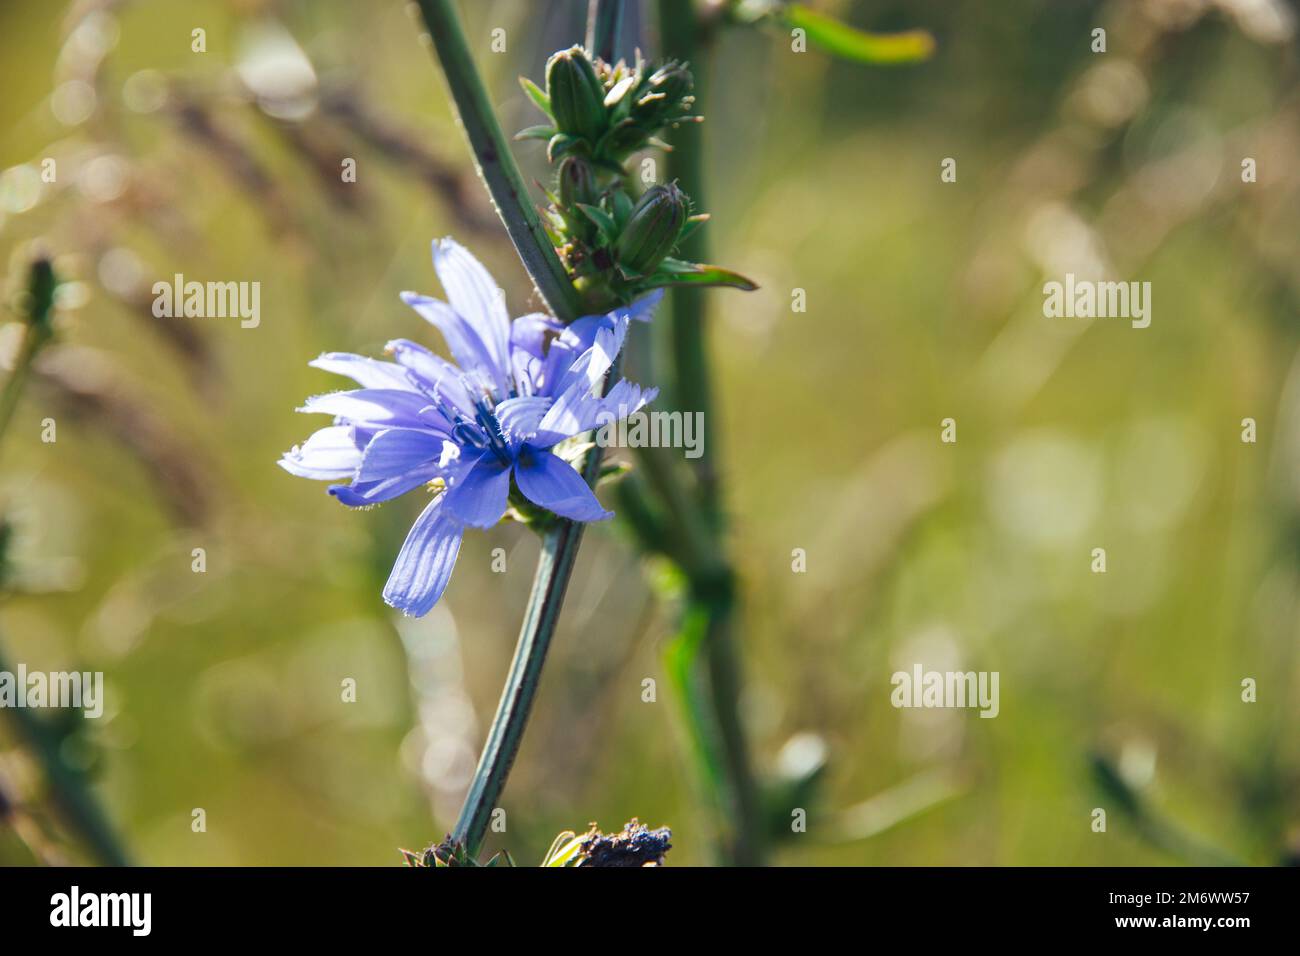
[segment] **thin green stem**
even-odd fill
[[[562,519],[543,536],[541,552],[512,662],[481,757],[452,835],[453,841],[464,845],[471,857],[476,856],[522,741],[549,647],[553,638],[585,527],[583,523]],[[603,451],[598,445],[589,450],[581,472],[589,486],[594,486],[599,476]],[[620,377],[620,362],[616,359],[606,376],[606,386]]]
[[[451,0],[418,0],[419,9],[427,26],[454,103],[456,114],[472,149],[476,167],[489,192],[497,212],[540,295],[556,317],[568,322],[581,315],[581,302],[544,229],[488,99],[488,95],[469,52],[464,32]]]
[[[14,366],[0,393],[0,438],[2,438],[11,422],[28,375],[38,353],[52,336],[52,313],[56,282],[50,262],[42,257],[31,265],[25,305],[27,322],[22,345],[15,359]]]
[[[528,605],[511,665],[492,725],[459,818],[452,833],[453,840],[464,845],[472,857],[478,853],[492,813],[495,808],[516,755],[528,720],[541,673],[560,612],[583,530],[583,524],[565,521],[545,535]]]
[[[482,81],[468,52],[460,23],[449,0],[418,0],[478,168],[527,271],[557,318],[567,322],[581,315],[581,302],[526,196],[522,180],[491,109]],[[519,748],[528,721],[545,660],[553,638],[585,525],[562,519],[543,536],[541,553],[515,653],[485,746],[452,835],[453,842],[461,844],[473,858],[477,854]],[[581,473],[592,487],[599,475],[603,449],[595,446],[588,454]],[[606,378],[606,385],[619,377],[619,361],[615,361]]]
[[[30,708],[10,708],[11,717],[27,749],[41,768],[48,783],[54,804],[69,827],[87,847],[97,862],[109,866],[129,866],[130,862],[109,821],[82,774],[70,767],[62,757],[62,737]],[[0,671],[10,670],[7,662],[0,656]]]
[[[585,527],[584,523],[561,520],[543,536],[541,552],[512,661],[485,745],[452,835],[452,842],[463,845],[471,857],[478,855],[493,811],[496,807],[523,738],[550,645],[555,632]],[[593,487],[599,476],[603,452],[598,445],[589,451],[582,470],[584,479]],[[620,376],[618,360],[607,374],[606,386]]]
[[[104,865],[125,866],[129,861],[107,817],[83,776],[67,764],[62,755],[62,738],[48,723],[28,708],[11,708],[11,717],[27,749],[43,771],[55,804],[69,827],[86,845],[95,859]],[[0,394],[0,435],[1,439],[12,420],[24,385],[37,354],[52,337],[52,316],[57,280],[48,259],[40,258],[31,264],[24,308],[27,321],[24,340],[13,369]],[[11,525],[0,518],[0,590],[9,578],[9,548]],[[0,650],[0,673],[10,669]]]

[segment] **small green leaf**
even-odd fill
[[[517,132],[514,137],[515,141],[520,141],[528,139],[537,139],[548,140],[554,137],[557,132],[553,126],[543,124],[528,127]]]
[[[602,487],[615,483],[631,472],[631,465],[625,462],[613,462],[603,464],[597,480],[597,486]]]
[[[562,846],[554,851],[543,865],[547,867],[566,867],[576,858],[586,837],[569,834],[572,838]]]
[[[686,262],[669,258],[660,263],[658,270],[643,286],[648,289],[653,288],[675,286],[718,286],[735,288],[750,292],[759,288],[756,283],[741,274],[716,266]]]
[[[623,190],[615,191],[611,198],[613,217],[620,231],[626,223],[633,209],[633,201]]]
[[[575,837],[574,831],[564,831],[557,835],[544,857],[541,866],[546,867],[550,865],[550,861],[556,856],[559,850]]]
[[[548,141],[547,154],[548,162],[555,164],[561,157],[575,149],[585,141],[563,133],[558,133]]]
[[[596,226],[607,243],[612,243],[617,237],[618,229],[613,218],[603,210],[597,207],[579,203],[578,207]]]
[[[549,117],[551,114],[550,101],[549,96],[532,81],[526,77],[520,76],[520,85],[533,103],[544,113]]]
[[[678,240],[679,244],[696,231],[701,226],[710,219],[709,213],[701,213],[689,217],[685,226]]]
[[[914,30],[890,34],[864,32],[799,4],[789,4],[780,15],[786,26],[805,30],[808,41],[832,54],[861,63],[880,65],[912,63],[928,59],[935,49],[934,35],[925,30]]]

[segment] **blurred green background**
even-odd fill
[[[761,291],[710,297],[719,411],[705,438],[720,459],[743,586],[745,710],[757,763],[773,782],[825,764],[806,800],[808,832],[792,835],[778,806],[773,861],[792,864],[1167,864],[1220,858],[1272,864],[1297,854],[1300,379],[1300,121],[1295,8],[1276,0],[948,3],[814,3],[863,29],[931,29],[938,47],[928,64],[884,70],[792,50],[788,30],[720,26],[704,101],[713,259],[758,279]],[[292,412],[306,396],[347,385],[305,364],[323,350],[378,353],[392,337],[442,343],[396,296],[404,288],[442,295],[429,263],[429,239],[454,234],[488,264],[518,316],[538,303],[473,171],[436,67],[403,3],[84,1],[0,6],[0,256],[12,296],[39,241],[64,278],[56,336],[25,393],[0,457],[0,508],[14,528],[0,630],[5,659],[31,668],[105,671],[106,717],[72,723],[59,755],[93,784],[134,859],[151,864],[391,864],[450,830],[499,692],[530,584],[537,542],[512,524],[467,537],[448,596],[422,621],[393,615],[378,594],[419,497],[353,513],[274,462],[322,421]],[[505,793],[508,829],[487,842],[534,864],[558,831],[639,819],[674,829],[672,864],[712,862],[709,832],[660,660],[674,612],[617,524],[588,533],[524,746]],[[540,77],[547,54],[581,39],[585,2],[462,2],[467,32],[507,132],[536,122],[515,77]],[[0,828],[0,863],[84,858],[11,723],[0,720],[0,781],[24,826]],[[1042,317],[1042,283],[1094,271],[1153,284],[1152,327]],[[236,319],[154,319],[149,286],[180,271],[187,279],[261,282],[261,326],[243,330]],[[891,673],[924,667],[1000,672],[1001,714],[891,708]],[[654,18],[637,5],[625,42],[657,54]],[[516,148],[527,177],[546,174],[540,145]],[[0,352],[11,357],[20,325],[6,310]],[[342,158],[356,159],[357,183],[339,181]],[[940,420],[952,417],[959,441],[940,443]],[[940,162],[957,159],[957,182],[940,182]],[[1094,807],[1109,810],[1107,833],[1092,832]],[[642,702],[644,678],[659,680],[658,702]],[[1243,418],[1258,421],[1258,442],[1241,441]],[[1107,549],[1107,573],[1091,573],[1095,547]],[[492,549],[505,548],[508,572],[492,573]],[[1257,160],[1258,182],[1242,183],[1244,157]],[[1089,49],[1097,26],[1108,30],[1105,54]],[[191,52],[192,29],[206,29],[206,53]],[[340,701],[344,678],[357,680],[357,702]],[[1240,699],[1246,677],[1258,680],[1258,702]],[[807,573],[791,572],[794,548],[806,549]],[[41,442],[42,419],[53,417],[58,441]],[[191,571],[193,548],[206,549],[206,573]]]

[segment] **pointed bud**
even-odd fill
[[[556,53],[548,60],[546,72],[547,92],[552,115],[560,132],[595,142],[606,129],[607,113],[604,103],[606,91],[585,51],[577,45],[567,50]]]
[[[675,184],[655,186],[646,191],[634,207],[629,218],[616,243],[615,252],[619,265],[629,272],[639,275],[649,275],[661,261],[672,252],[681,235],[689,214],[687,198]]]
[[[47,329],[50,324],[57,283],[50,260],[41,255],[31,263],[27,291],[28,297],[26,310],[32,324]]]
[[[674,61],[665,64],[656,70],[649,79],[649,86],[653,91],[663,93],[667,101],[677,103],[690,96],[693,88],[693,77],[689,67]]]
[[[636,92],[632,112],[638,124],[651,134],[658,127],[688,117],[694,103],[692,72],[685,66],[676,62],[668,62],[651,74]]]

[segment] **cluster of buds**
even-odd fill
[[[539,138],[548,140],[548,158],[552,163],[571,153],[582,155],[595,164],[618,174],[629,156],[649,145],[664,145],[655,137],[665,128],[702,119],[690,113],[694,103],[692,74],[685,65],[671,61],[651,71],[639,56],[632,66],[622,61],[612,65],[588,56],[583,48],[576,46],[553,55],[547,62],[545,92],[525,78],[521,80],[527,94],[552,122],[521,131],[520,138]]]
[[[638,197],[631,194],[624,165],[633,154],[650,146],[671,148],[656,137],[666,128],[701,119],[693,115],[692,74],[684,64],[671,62],[652,69],[638,57],[634,65],[606,63],[577,46],[553,55],[547,63],[545,91],[523,78],[525,92],[553,123],[524,130],[518,138],[546,139],[548,160],[558,166],[555,188],[548,191],[547,230],[589,309],[597,311],[628,303],[651,289],[676,285],[721,285],[753,290],[753,282],[728,270],[673,258],[678,245],[709,217],[693,213],[690,199],[674,184],[652,186]]]

